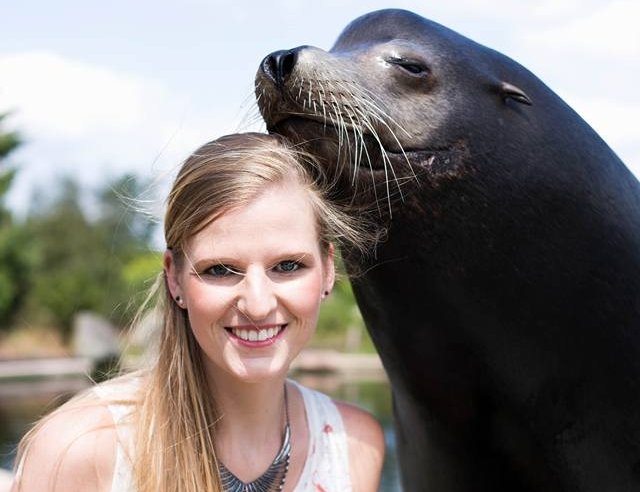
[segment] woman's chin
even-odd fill
[[[260,383],[269,381],[275,379],[281,379],[287,376],[289,368],[290,362],[280,357],[256,357],[246,358],[247,357],[234,361],[230,366],[230,374],[238,379],[239,382],[250,383]]]

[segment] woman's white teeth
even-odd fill
[[[255,330],[233,329],[232,331],[235,336],[243,340],[248,341],[264,341],[274,337],[281,331],[281,327],[275,327],[273,328]]]

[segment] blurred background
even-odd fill
[[[14,445],[35,418],[89,384],[88,374],[100,378],[128,341],[132,364],[145,348],[144,333],[129,341],[125,331],[160,267],[162,201],[180,161],[203,142],[235,131],[264,131],[253,97],[253,78],[261,59],[271,51],[309,44],[328,50],[349,21],[369,11],[387,7],[407,8],[454,29],[519,61],[542,79],[596,129],[635,174],[640,173],[640,102],[634,96],[640,83],[640,37],[635,25],[640,13],[637,0],[452,0],[448,2],[349,0],[306,2],[299,0],[243,1],[211,0],[108,2],[23,0],[3,3],[0,42],[0,469],[12,467]],[[342,281],[324,308],[315,342],[294,368],[293,377],[370,409],[385,423],[390,451],[382,491],[399,490],[393,454],[390,389],[352,297],[348,282]]]

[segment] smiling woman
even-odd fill
[[[14,490],[185,491],[270,491],[274,490],[377,491],[384,452],[384,440],[380,424],[361,409],[336,401],[287,379],[290,364],[314,333],[320,306],[331,290],[335,275],[333,256],[338,237],[364,249],[366,235],[324,199],[323,185],[304,170],[300,161],[309,158],[291,149],[280,137],[255,134],[225,136],[200,148],[183,164],[169,196],[165,222],[166,251],[159,286],[163,320],[158,358],[148,370],[126,375],[93,388],[44,419],[22,442]]]
[[[315,214],[306,190],[293,181],[270,185],[247,205],[228,211],[189,240],[184,254],[188,265],[180,260],[177,265],[171,252],[165,253],[165,265],[172,294],[180,299],[180,305],[186,309],[194,335],[207,357],[204,365],[211,365],[215,373],[229,374],[233,380],[257,381],[286,372],[292,360],[312,336],[317,320],[320,301],[332,288],[334,279],[333,252],[331,246],[321,247],[317,239]]]

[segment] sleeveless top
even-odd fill
[[[292,380],[303,396],[309,433],[308,451],[305,464],[294,490],[298,492],[348,492],[352,490],[350,481],[347,438],[342,418],[335,404],[327,395],[301,385]],[[135,492],[132,476],[132,468],[130,458],[125,449],[131,449],[131,430],[127,419],[133,407],[125,404],[108,403],[108,408],[115,423],[118,440],[111,492]],[[123,394],[134,381],[123,383],[109,382],[98,385],[94,389],[98,396],[108,402],[121,400],[127,396]]]

